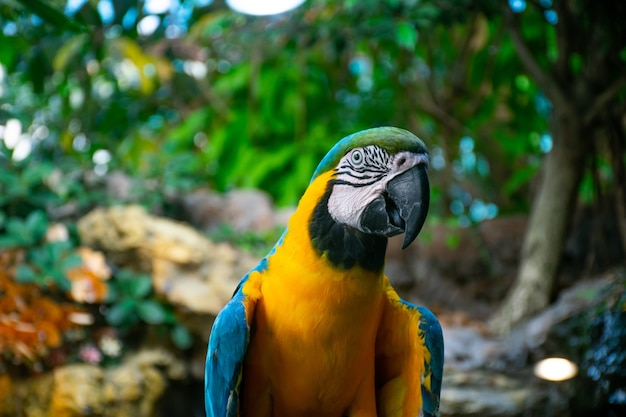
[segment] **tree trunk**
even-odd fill
[[[490,329],[497,334],[507,334],[514,325],[522,319],[539,311],[549,304],[561,257],[561,253],[574,212],[573,208],[584,168],[587,140],[582,119],[574,112],[555,108],[552,124],[553,146],[543,161],[542,173],[543,177],[530,216],[528,228],[524,238],[520,268],[516,281],[500,308],[490,322]]]

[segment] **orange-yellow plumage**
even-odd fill
[[[419,368],[423,358],[400,347],[387,351],[384,346],[407,346],[407,341],[416,337],[417,327],[406,319],[410,311],[396,304],[399,298],[382,273],[367,271],[358,267],[342,271],[318,255],[312,246],[307,226],[311,214],[332,174],[328,172],[320,176],[309,186],[289,224],[289,232],[283,242],[269,259],[267,271],[253,273],[242,291],[251,298],[257,298],[252,323],[255,333],[249,347],[243,372],[243,415],[263,416],[272,414],[297,417],[311,415],[306,411],[316,407],[326,414],[315,414],[321,417],[364,416],[416,416],[421,405],[417,391],[407,396],[410,388],[419,389]],[[387,382],[380,389],[379,396],[384,407],[376,414],[376,355],[380,362],[379,377],[385,373]],[[408,365],[412,367],[412,372],[402,371]]]
[[[340,271],[314,252],[306,225],[307,221],[328,180],[329,173],[319,177],[310,185],[289,225],[290,232],[286,235],[283,243],[268,260],[268,269],[251,277],[243,289],[245,295],[250,287],[262,295],[255,307],[253,326],[256,330],[249,347],[244,371],[243,402],[253,415],[266,415],[258,408],[269,403],[265,397],[271,394],[274,407],[289,416],[306,415],[313,405],[331,416],[341,417],[351,407],[361,407],[375,417],[374,384],[374,348],[377,324],[381,320],[384,292],[384,281],[382,275],[357,269]]]

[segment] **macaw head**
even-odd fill
[[[339,141],[329,152],[319,164],[313,176],[312,182],[325,174],[332,173],[329,178],[324,197],[319,201],[313,221],[314,237],[318,243],[331,238],[325,236],[334,229],[348,230],[361,237],[371,236],[375,238],[383,238],[386,246],[386,238],[404,233],[403,249],[407,247],[416,237],[423,226],[428,210],[430,193],[427,172],[429,158],[425,144],[413,134],[405,130],[392,127],[381,127],[362,131],[346,137]],[[329,242],[326,246],[333,247],[333,243]],[[339,238],[335,232],[335,239]]]

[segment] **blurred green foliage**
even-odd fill
[[[275,17],[249,17],[231,11],[219,2],[184,2],[158,16],[159,26],[150,34],[138,29],[148,14],[142,4],[130,0],[110,2],[111,13],[103,14],[100,1],[78,2],[78,9],[69,9],[65,1],[2,1],[0,45],[2,99],[0,125],[17,118],[30,142],[24,165],[48,163],[66,173],[76,169],[101,176],[118,169],[152,183],[152,195],[140,200],[152,205],[205,184],[223,191],[233,187],[257,187],[268,191],[281,206],[297,202],[319,160],[338,139],[357,130],[380,125],[395,125],[407,128],[425,139],[442,162],[433,169],[434,214],[448,217],[452,201],[461,202],[463,211],[453,214],[474,222],[469,209],[477,196],[506,212],[524,210],[528,205],[527,184],[540,163],[541,148],[535,139],[547,132],[548,103],[519,66],[512,43],[504,36],[498,2],[465,0],[452,3],[441,1],[310,1],[294,11]],[[537,15],[531,36],[540,40],[554,29]],[[459,145],[463,137],[471,138],[475,147],[464,163]],[[2,152],[4,165],[23,144]]]
[[[135,330],[137,324],[142,323],[154,326],[164,326],[169,331],[172,342],[180,349],[185,349],[191,346],[192,338],[188,330],[179,324],[172,307],[159,300],[153,293],[152,279],[149,275],[139,274],[126,270],[119,270],[114,274],[109,289],[108,300],[110,304],[105,316],[108,323],[116,328],[126,332]]]
[[[1,280],[5,280],[0,287],[0,297],[6,298],[0,309],[0,319],[5,321],[5,327],[15,323],[18,311],[26,316],[20,322],[24,327],[41,325],[37,316],[29,313],[29,301],[11,285],[33,293],[33,286],[47,301],[46,307],[55,311],[65,308],[76,311],[86,310],[89,325],[79,339],[94,339],[99,332],[112,332],[122,337],[122,344],[137,343],[136,331],[142,323],[153,326],[159,334],[168,339],[179,349],[189,349],[193,340],[188,330],[181,324],[172,307],[154,293],[150,276],[126,270],[116,270],[112,277],[97,268],[93,270],[95,251],[82,255],[76,234],[71,232],[65,224],[50,222],[41,206],[22,219],[16,216],[4,217],[4,233],[0,235],[0,260]],[[67,340],[62,347],[60,342],[66,321],[56,320],[54,314],[45,330],[57,335],[52,349],[42,348],[24,358],[10,355],[7,351],[0,360],[0,366],[27,366],[36,369],[46,363],[54,362],[50,357],[61,354],[56,349],[71,350],[78,340]],[[67,222],[70,229],[75,227],[74,222]],[[98,266],[108,271],[108,267],[103,264]],[[16,311],[10,310],[16,306],[20,307]],[[6,280],[16,283],[7,284]],[[27,348],[36,350],[32,345]]]
[[[73,252],[74,246],[70,240],[56,241],[50,241],[45,238],[49,225],[48,219],[42,210],[32,211],[24,220],[16,217],[9,217],[5,225],[6,233],[0,239],[0,250],[10,248],[25,248],[25,262],[18,265],[15,272],[15,278],[17,282],[28,283],[35,283],[44,288],[54,286],[65,292],[70,291],[71,285],[66,276],[66,271],[81,264],[81,258]]]

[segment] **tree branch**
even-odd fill
[[[621,77],[617,79],[604,91],[598,95],[596,97],[593,103],[585,114],[583,120],[586,125],[592,122],[593,120],[598,114],[617,94],[626,84],[626,75],[622,75]]]
[[[553,103],[556,106],[560,106],[571,111],[571,105],[555,79],[549,74],[542,70],[529,48],[522,35],[517,18],[506,2],[504,6],[504,14],[507,28],[519,57],[523,65],[540,88]]]

